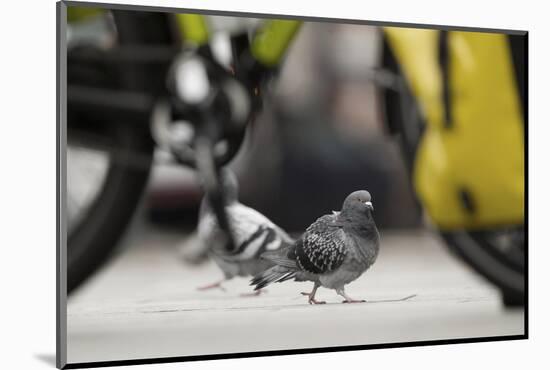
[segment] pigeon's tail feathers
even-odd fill
[[[272,283],[277,282],[282,282],[294,278],[296,275],[296,271],[291,270],[283,266],[274,266],[270,268],[257,275],[252,279],[250,284],[255,286],[254,290],[258,290],[263,288]]]
[[[296,262],[288,257],[289,249],[293,246],[289,244],[276,250],[271,250],[263,252],[260,256],[260,258],[271,262],[277,265],[288,268],[292,270],[296,270],[297,268]]]
[[[298,269],[295,261],[288,257],[293,245],[291,244],[284,244],[281,248],[274,250],[270,250],[263,252],[260,256],[260,258],[276,264],[272,267],[255,276],[251,281],[251,285],[255,285],[255,290],[259,290],[268,285],[275,282],[281,282],[295,278]]]

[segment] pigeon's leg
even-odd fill
[[[202,291],[204,291],[212,289],[217,288],[225,292],[226,290],[222,285],[222,283],[226,281],[228,279],[223,279],[214,283],[198,287],[197,286],[197,290]]]
[[[249,293],[243,293],[239,295],[242,297],[254,297],[259,296],[263,293],[267,293],[267,290],[263,289],[258,289],[253,292]]]
[[[344,288],[341,288],[336,290],[337,294],[345,298],[345,300],[341,303],[360,303],[367,302],[364,300],[356,300],[350,297],[345,293]]]
[[[302,295],[308,296],[308,303],[311,304],[324,304],[327,302],[323,301],[319,301],[315,299],[315,295],[318,288],[320,286],[319,283],[315,282],[312,291],[309,293],[305,292],[301,292]]]

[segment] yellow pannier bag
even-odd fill
[[[384,28],[388,40],[423,114],[426,124],[426,129],[419,144],[413,167],[413,180],[416,192],[434,224],[444,230],[487,228],[497,226],[522,224],[524,219],[524,133],[521,103],[509,44],[506,34],[449,31],[443,34],[435,30]],[[445,38],[445,66],[441,62],[442,34]]]

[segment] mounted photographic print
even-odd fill
[[[527,32],[379,22],[86,3],[58,2],[58,309],[57,366],[63,368],[287,354],[527,338],[526,140],[527,134]]]

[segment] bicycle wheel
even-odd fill
[[[525,290],[525,251],[524,238],[525,232],[523,224],[518,224],[484,229],[470,230],[438,231],[446,244],[454,254],[458,256],[478,273],[498,287],[502,294],[503,303],[507,306],[519,306],[524,304]],[[383,67],[395,74],[403,82],[400,91],[388,90],[383,91],[384,108],[386,120],[391,132],[399,135],[401,147],[411,174],[414,168],[414,160],[418,144],[425,127],[423,118],[412,93],[386,40],[383,47]]]
[[[478,230],[470,230],[446,232],[441,233],[448,246],[467,263],[501,290],[503,302],[506,306],[520,306],[525,304],[525,273],[524,268],[525,262],[524,225],[515,225],[507,227]]]
[[[164,76],[168,68],[168,63],[128,63],[120,64],[107,58],[96,58],[106,52],[110,55],[126,46],[133,47],[144,45],[170,45],[175,41],[166,15],[159,13],[114,11],[97,14],[70,28],[67,74],[68,87],[67,162],[67,212],[68,216],[67,255],[67,290],[69,294],[106,261],[111,254],[133,215],[147,181],[152,163],[153,144],[148,127],[150,113],[145,109],[131,116],[110,116],[108,107],[96,102],[86,102],[86,95],[79,97],[78,104],[72,102],[74,97],[88,88],[106,89],[134,93],[145,92],[154,96],[164,92]],[[78,86],[80,91],[71,87]]]

